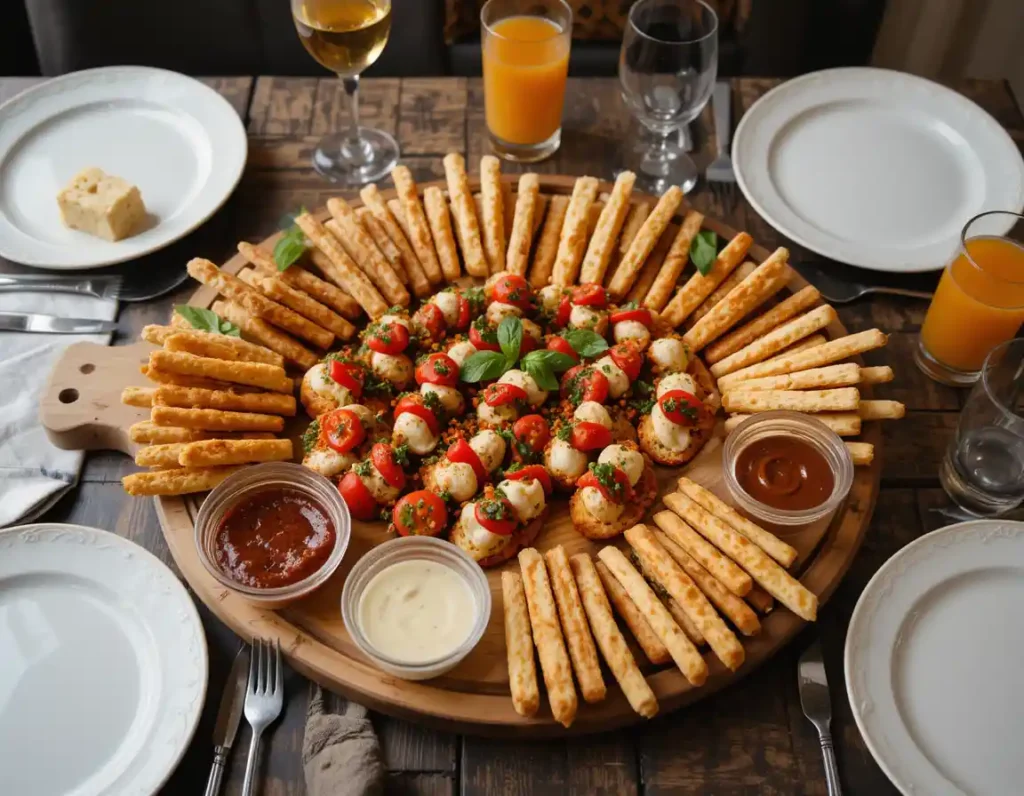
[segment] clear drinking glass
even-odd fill
[[[940,480],[949,497],[968,512],[983,516],[997,515],[1013,509],[1024,501],[1024,339],[1017,338],[999,345],[989,353],[982,368],[980,377],[970,393],[960,416],[955,436],[940,467]]]
[[[326,135],[319,143],[313,155],[313,164],[316,171],[331,181],[354,185],[360,185],[383,178],[397,164],[399,157],[398,143],[385,131],[359,126],[358,90],[360,74],[378,59],[388,40],[391,24],[391,0],[291,0],[292,16],[302,44],[316,61],[339,76],[349,100],[350,110],[350,125],[346,132]]]
[[[640,156],[639,163],[626,163],[627,167],[637,172],[638,185],[648,192],[661,194],[671,185],[678,185],[685,193],[693,188],[698,178],[697,166],[680,145],[679,129],[699,116],[711,96],[717,75],[718,45],[718,20],[714,11],[701,0],[638,0],[630,10],[620,54],[619,77],[625,102],[640,123],[654,134],[650,145]]]

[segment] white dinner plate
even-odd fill
[[[1024,677],[1020,671],[1024,653],[1024,523],[998,520],[978,520],[950,526],[922,537],[896,553],[873,577],[861,595],[849,625],[845,651],[846,684],[854,717],[866,744],[885,773],[904,794],[1000,796],[1021,792],[1024,770],[1020,741],[1024,736]]]
[[[226,201],[241,177],[247,154],[246,133],[237,112],[216,91],[189,77],[160,69],[128,66],[91,69],[56,78],[16,96],[0,107],[0,255],[14,261],[41,268],[80,269],[120,263],[153,252],[184,236],[208,219]],[[109,242],[63,226],[55,197],[80,170],[94,165],[139,187],[149,215],[142,231],[119,242]]]
[[[207,648],[198,613],[182,584],[157,558],[131,541],[101,530],[62,524],[35,524],[0,531],[0,794],[85,796],[155,793],[177,764],[192,737],[202,709],[207,681]]]
[[[961,230],[971,217],[985,210],[1019,211],[1024,204],[1024,162],[1012,139],[990,115],[960,94],[917,76],[874,68],[840,68],[813,73],[781,84],[758,100],[743,117],[736,130],[732,154],[738,182],[747,200],[772,226],[801,245],[834,260],[879,271],[920,272],[942,268],[957,247]]]

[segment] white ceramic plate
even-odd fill
[[[247,157],[247,136],[238,114],[224,98],[198,81],[177,73],[146,67],[108,67],[67,74],[24,92],[0,106],[0,255],[22,264],[53,269],[81,269],[123,262],[160,249],[198,227],[222,205],[239,181]],[[116,244],[63,227],[55,197],[76,173],[93,165],[138,185],[150,216],[143,231]]]
[[[147,551],[123,538],[101,530],[63,524],[39,524],[0,531],[0,793],[77,796],[155,793],[179,761],[192,736],[201,713],[207,682],[207,647],[198,614],[184,587],[165,565]]]
[[[1024,737],[1024,680],[1020,672],[1024,653],[1024,522],[978,520],[950,526],[922,537],[898,552],[876,573],[860,597],[849,626],[845,651],[846,683],[854,716],[865,742],[884,772],[904,794],[968,794],[1000,796],[1021,792],[1024,766],[1019,740]]]
[[[922,78],[882,69],[844,68],[813,73],[782,84],[759,99],[742,118],[736,130],[732,153],[738,182],[747,199],[762,217],[786,236],[821,255],[856,266],[888,272],[920,272],[942,268],[955,250],[962,228],[971,217],[984,210],[1019,211],[1024,204],[1024,161],[1009,135],[992,117],[962,95]]]

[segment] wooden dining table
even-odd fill
[[[842,783],[848,794],[896,793],[870,755],[852,717],[844,683],[843,651],[850,614],[865,584],[887,558],[920,535],[958,519],[938,482],[938,464],[954,430],[965,393],[929,381],[912,363],[926,301],[876,296],[837,307],[843,323],[853,331],[877,327],[890,334],[888,348],[866,355],[869,364],[890,364],[896,380],[882,389],[884,397],[902,401],[909,411],[903,420],[885,423],[881,490],[870,529],[848,575],[812,625],[787,648],[730,687],[678,712],[608,734],[539,741],[483,738],[372,714],[386,763],[388,792],[398,794],[713,794],[825,794],[826,788],[817,736],[800,711],[796,673],[798,654],[816,637],[821,637],[832,696],[834,737]],[[178,274],[192,255],[225,262],[239,240],[259,241],[275,230],[283,215],[300,207],[320,208],[331,195],[355,193],[326,183],[309,165],[318,138],[347,124],[346,96],[338,79],[267,77],[215,77],[202,81],[221,93],[242,117],[249,136],[248,162],[240,185],[219,213],[187,238],[131,266]],[[473,169],[487,149],[481,79],[453,78],[365,79],[361,94],[363,124],[388,130],[401,145],[402,160],[420,181],[442,177],[442,155],[462,151]],[[622,146],[639,135],[613,79],[573,78],[568,84],[561,151],[533,170],[610,179],[623,159]],[[146,547],[176,572],[151,499],[131,499],[121,489],[120,478],[137,469],[126,455],[108,452],[88,453],[79,485],[41,519],[77,523],[114,531]],[[209,689],[200,724],[182,761],[162,791],[168,794],[202,793],[212,757],[212,728],[229,667],[242,641],[197,600],[209,646]],[[265,736],[259,792],[268,796],[305,793],[301,748],[311,683],[293,672],[286,681],[286,706],[282,718]],[[765,247],[788,246],[794,263],[823,261],[777,233],[740,196],[732,206],[722,206],[702,182],[686,199],[699,210],[750,232]],[[970,81],[953,86],[994,116],[1024,148],[1024,117],[1005,81]],[[146,303],[122,305],[113,345],[133,342],[144,324],[166,322],[174,304],[185,302],[195,286],[188,282],[169,295]],[[733,79],[734,121],[779,79]],[[694,156],[702,170],[713,156],[715,140],[709,107],[693,126]],[[249,731],[243,722],[223,793],[240,793]],[[42,78],[0,78],[0,102]],[[853,270],[829,263],[827,267],[849,277]]]

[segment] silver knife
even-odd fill
[[[829,690],[821,650],[820,641],[815,640],[800,658],[798,668],[798,682],[801,705],[805,715],[817,729],[823,756],[828,796],[841,796],[841,790],[830,730],[831,706]]]
[[[117,323],[112,321],[78,318],[68,318],[44,314],[32,313],[0,312],[0,331],[14,331],[36,333],[69,334],[87,334],[112,332],[117,329]]]
[[[219,708],[213,736],[214,742],[214,758],[204,796],[215,796],[219,793],[229,754],[235,739],[243,712],[249,672],[249,660],[248,647],[244,644],[233,662]]]

